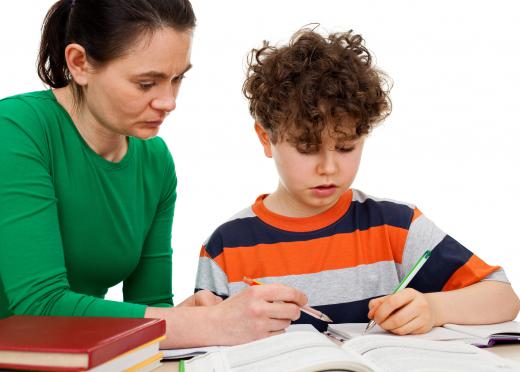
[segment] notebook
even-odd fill
[[[421,339],[441,341],[459,341],[481,347],[487,347],[491,346],[497,342],[520,342],[520,323],[513,321],[487,325],[465,325],[447,324],[442,327],[435,327],[429,332],[424,334],[399,336],[390,333],[384,330],[377,325],[367,333],[370,335],[381,335],[385,334],[397,337],[402,337],[414,339]],[[340,324],[332,324],[328,326],[328,331],[331,335],[341,339],[350,339],[362,336],[367,324],[368,323],[344,323]]]
[[[13,316],[0,320],[0,368],[38,370],[42,371],[55,370],[65,371],[88,370],[97,367],[96,372],[115,370],[103,368],[109,363],[120,366],[124,369],[133,368],[137,370],[139,365],[145,363],[152,364],[161,358],[159,351],[159,341],[164,338],[166,325],[164,320],[154,319],[128,318],[21,316]]]
[[[401,372],[423,370],[434,366],[436,371],[461,371],[484,372],[499,371],[503,372],[520,370],[520,364],[500,357],[477,347],[457,341],[435,341],[394,337],[386,335],[371,335],[355,338],[338,345],[324,335],[317,332],[298,331],[285,333],[250,343],[213,351],[184,362],[185,372],[239,372],[262,371],[279,372],[349,371],[362,372]]]
[[[163,354],[163,360],[173,360],[186,359],[201,355],[211,351],[215,351],[219,350],[223,348],[227,348],[229,346],[209,346],[205,347],[184,348],[172,349],[162,349],[161,351]],[[317,332],[319,331],[316,328],[310,324],[291,324],[286,330],[286,332],[304,331]]]

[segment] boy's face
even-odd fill
[[[266,155],[274,159],[280,178],[279,186],[276,191],[265,200],[266,206],[274,212],[291,217],[306,217],[318,214],[332,207],[344,192],[349,189],[355,178],[360,162],[365,137],[352,141],[340,143],[325,132],[322,137],[322,144],[314,151],[307,153],[302,153],[293,145],[286,141],[281,140],[274,144],[270,142],[267,134],[260,125],[256,123],[255,128],[262,144]]]

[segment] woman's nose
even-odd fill
[[[169,96],[165,96],[159,97],[157,98],[152,101],[152,108],[153,108],[160,111],[168,112],[173,111],[176,107],[176,99],[174,95],[167,95]]]

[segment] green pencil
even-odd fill
[[[431,255],[431,251],[427,249],[424,253],[415,264],[410,271],[402,280],[397,286],[394,290],[392,294],[394,294],[399,291],[403,289],[407,286],[417,273]],[[368,324],[363,334],[367,332],[375,326],[376,322],[372,319]]]

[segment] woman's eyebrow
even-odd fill
[[[151,70],[153,71],[149,71],[137,74],[136,77],[143,78],[150,78],[163,79],[167,79],[168,77],[164,72],[156,71]],[[179,74],[175,76],[180,76],[184,74],[193,67],[191,63]]]

